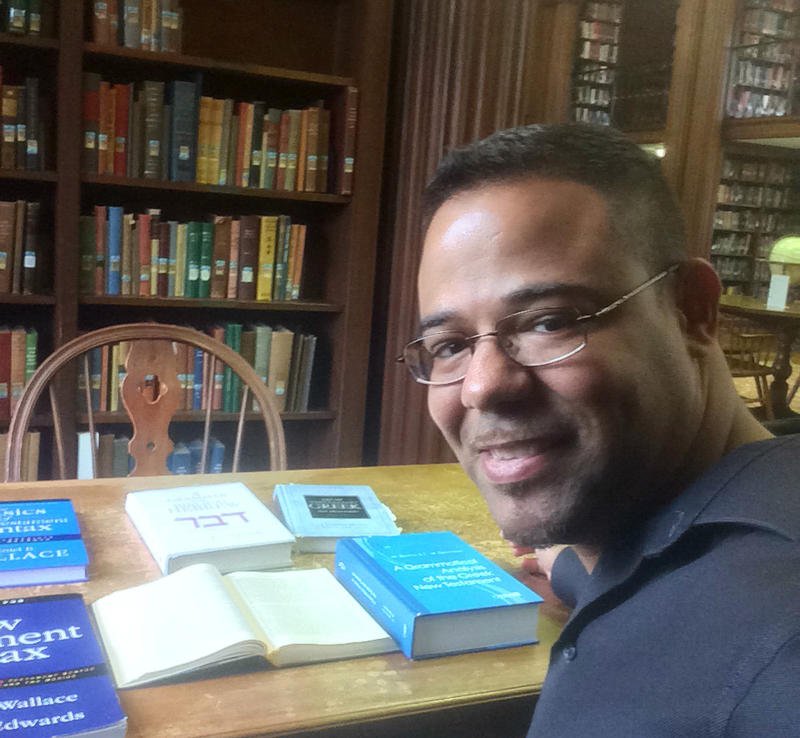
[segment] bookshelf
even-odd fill
[[[0,295],[9,322],[33,322],[40,335],[40,356],[82,332],[114,323],[151,320],[186,324],[202,329],[221,322],[266,323],[317,335],[313,401],[308,411],[284,414],[290,467],[318,467],[360,464],[388,73],[391,2],[304,0],[240,0],[222,5],[210,0],[182,0],[181,52],[132,48],[96,42],[92,0],[66,0],[53,4],[52,35],[36,39],[19,34],[0,33],[0,65],[39,75],[52,99],[52,139],[47,166],[38,172],[0,170],[6,199],[40,198],[48,254],[52,255],[40,290],[34,295]],[[346,94],[351,87],[358,88],[358,116],[352,191],[331,185],[323,191],[291,191],[93,172],[81,165],[84,143],[83,85],[86,74],[97,74],[112,84],[183,81],[195,83],[199,95],[243,101],[264,100],[280,109],[299,108],[320,101],[331,110],[331,158],[343,157]],[[116,206],[134,214],[157,208],[165,221],[203,221],[214,215],[238,217],[285,214],[308,229],[300,299],[263,301],[80,293],[80,218],[92,214],[96,206]],[[65,380],[59,390],[67,408],[73,401],[75,384]],[[177,420],[194,426],[195,416],[186,410]],[[70,413],[77,430],[81,416],[75,407]]]

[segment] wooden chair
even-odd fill
[[[41,364],[31,378],[18,402],[9,427],[5,474],[6,481],[20,481],[24,438],[39,400],[47,387],[49,391],[59,475],[66,478],[64,421],[52,380],[71,362],[79,358],[91,440],[93,469],[97,470],[96,423],[91,398],[91,382],[88,357],[92,349],[128,341],[130,347],[125,364],[126,375],[121,385],[121,399],[134,430],[128,449],[135,465],[129,476],[168,475],[167,458],[174,447],[168,433],[169,424],[179,407],[184,390],[177,372],[175,344],[184,344],[204,351],[208,359],[202,391],[205,402],[201,467],[205,469],[208,455],[215,375],[220,364],[225,365],[241,379],[243,389],[236,433],[232,471],[238,471],[241,453],[245,414],[254,399],[262,417],[266,434],[271,470],[283,470],[287,465],[285,440],[280,414],[271,392],[244,358],[218,340],[191,328],[167,324],[141,323],[106,327],[78,337],[58,349]]]
[[[763,328],[744,318],[720,313],[718,335],[720,344],[725,355],[731,375],[735,378],[754,378],[757,396],[767,420],[772,420],[774,416],[767,378],[774,375],[774,364],[777,354],[778,338],[774,333],[765,332]]]

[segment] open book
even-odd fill
[[[397,649],[395,642],[325,568],[273,572],[235,572],[222,576],[212,565],[196,564],[154,581],[107,595],[92,604],[94,615],[118,687],[138,686],[241,659],[264,655],[275,667],[381,653]]]

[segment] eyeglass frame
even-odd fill
[[[683,262],[677,262],[670,265],[663,270],[607,305],[592,313],[577,315],[575,319],[578,323],[596,319],[611,312],[644,290],[660,281],[679,269]],[[406,360],[405,353],[410,346],[417,344],[438,333],[457,333],[457,331],[441,331],[414,339],[406,344],[401,355],[396,357],[396,362],[405,364],[416,382],[430,386],[444,386],[463,381],[466,376],[466,372],[460,377],[439,382],[424,379],[415,374],[411,364]],[[497,324],[510,318],[530,312],[540,311],[548,308],[537,308],[518,311],[502,317],[495,324],[495,330],[464,337],[465,342],[470,352],[470,361],[474,354],[477,341],[486,337],[499,335],[496,328]],[[513,357],[500,345],[501,350],[510,359],[519,365],[528,368],[532,368],[556,364],[573,356],[585,348],[588,344],[588,339],[585,333],[583,341],[579,346],[556,358],[532,364],[523,364]]]

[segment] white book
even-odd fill
[[[325,568],[276,572],[236,572],[222,576],[213,566],[198,564],[148,583],[106,595],[91,605],[117,687],[138,686],[251,657],[266,657],[275,667],[381,653],[398,649],[394,641]]]
[[[136,491],[128,493],[125,504],[126,511],[163,573],[167,574],[195,563],[210,563],[224,573],[232,571],[271,569],[291,566],[291,552],[294,536],[258,498],[242,482]]]
[[[92,453],[92,434],[88,431],[78,432],[77,465],[77,479],[93,479],[95,475],[94,470],[94,465]],[[94,439],[95,449],[97,446],[98,438],[98,434],[94,433]]]

